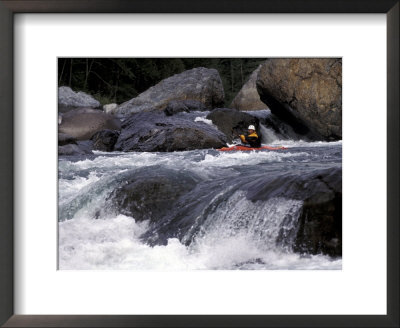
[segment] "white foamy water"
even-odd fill
[[[338,146],[342,146],[342,140],[338,141],[328,142],[324,141],[308,142],[300,140],[297,141],[293,140],[274,140],[274,141],[269,144],[272,145],[276,145],[283,146],[288,148],[303,147],[301,148],[327,147]]]
[[[284,160],[294,160],[299,157],[308,156],[307,152],[299,152],[293,153],[289,151],[285,152],[259,151],[244,151],[242,152],[221,152],[216,156],[208,154],[204,157],[206,158],[198,164],[208,167],[212,166],[215,167],[228,167],[240,165],[241,166],[250,166],[262,163],[282,162]]]
[[[77,194],[85,190],[85,188],[100,180],[100,178],[95,171],[91,172],[87,178],[86,177],[74,176],[73,179],[59,179],[59,190],[63,190],[63,194],[59,201],[59,205],[61,205],[70,202],[74,198],[75,198]]]
[[[102,219],[77,218],[59,223],[59,269],[82,269],[86,270],[101,269],[146,270],[174,271],[178,270],[243,269],[341,269],[342,260],[332,260],[325,256],[319,255],[306,257],[277,250],[266,250],[260,249],[259,245],[246,234],[240,233],[234,236],[219,237],[214,234],[206,235],[195,246],[186,246],[174,238],[169,239],[166,246],[149,246],[140,241],[139,236],[147,229],[147,222],[137,224],[134,219],[123,215],[112,218]]]
[[[260,130],[262,137],[262,142],[265,144],[270,144],[279,139],[278,137],[273,130],[265,127],[264,125],[260,124]]]
[[[207,119],[203,117],[196,117],[194,121],[197,122],[203,122],[207,124],[215,127],[215,126],[212,121],[212,120]]]
[[[194,164],[186,159],[188,152],[174,152],[172,157],[164,154],[131,152],[121,154],[116,157],[104,156],[99,156],[92,160],[86,159],[81,161],[65,163],[67,169],[76,170],[107,168],[117,168],[148,167],[154,165],[177,166],[186,167],[190,167]],[[195,164],[206,167],[210,165],[217,166],[226,167],[234,165],[251,165],[266,162],[280,162],[285,159],[296,158],[310,155],[306,152],[292,152],[288,149],[280,152],[272,151],[241,151],[209,153],[208,151],[197,151],[197,153],[204,154],[204,158]]]

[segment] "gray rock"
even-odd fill
[[[246,113],[233,109],[223,108],[219,108],[212,111],[206,118],[212,121],[214,125],[228,137],[228,141],[232,141],[236,136],[237,134],[241,134],[246,133],[249,125],[254,125],[259,134],[259,119]]]
[[[259,110],[266,109],[269,107],[265,103],[261,101],[259,93],[258,93],[256,84],[258,72],[260,71],[261,65],[259,65],[257,69],[252,73],[247,81],[243,86],[231,103],[230,108],[232,108],[245,111],[250,110]]]
[[[81,148],[79,145],[75,144],[65,144],[67,145],[59,146],[58,149],[58,154],[61,156],[66,156],[81,155],[92,154],[92,152]]]
[[[122,151],[149,151],[147,152],[159,151],[163,152],[215,148],[220,148],[226,145],[226,139],[225,135],[213,127],[203,122],[195,122],[191,119],[183,117],[172,116],[167,116],[162,112],[141,112],[133,115],[122,123],[122,130],[114,149]]]
[[[205,106],[202,102],[195,100],[180,100],[178,101],[174,100],[170,102],[169,102],[165,109],[164,108],[164,112],[167,116],[171,116],[180,112],[201,111],[207,110]]]
[[[76,139],[69,135],[64,133],[58,133],[58,144],[59,146],[63,146],[69,144],[76,144]]]
[[[96,150],[104,151],[109,152],[113,150],[114,146],[117,141],[120,134],[120,132],[119,131],[111,130],[103,130],[94,134],[91,139],[93,143],[93,149]]]
[[[154,86],[150,88],[136,97],[120,105],[117,110],[117,113],[124,114],[138,113],[143,111],[164,110],[169,102],[173,100],[193,100],[201,102],[208,110],[222,105],[224,101],[224,92],[221,79],[217,70],[199,67],[175,75],[163,80]]]
[[[278,118],[292,126],[296,133],[307,136],[315,140],[337,140],[342,138],[342,60],[337,58],[323,58],[321,59],[269,59],[262,66],[259,72],[256,84],[261,99]]]
[[[63,86],[58,88],[58,102],[59,112],[66,112],[72,109],[87,107],[90,108],[96,108],[100,107],[100,102],[95,99],[91,96],[83,92],[79,91],[80,92],[75,92],[70,88],[66,86]]]
[[[86,153],[88,154],[92,154],[93,146],[93,142],[90,140],[80,140],[82,141],[77,141],[77,144],[80,148],[82,150]]]
[[[116,118],[99,110],[85,108],[81,109],[72,110],[64,114],[61,124],[59,124],[59,132],[68,134],[78,140],[89,140],[96,132],[107,129],[112,130],[120,130],[121,126],[119,119]]]

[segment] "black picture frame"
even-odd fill
[[[89,1],[69,0],[0,0],[0,151],[0,284],[0,323],[5,327],[170,327],[196,327],[200,326],[213,327],[394,327],[399,327],[399,148],[399,0],[216,0],[191,1],[179,0],[93,0]],[[14,315],[13,298],[14,273],[13,264],[14,156],[13,134],[19,132],[14,130],[13,97],[13,16],[17,13],[384,13],[387,17],[387,243],[387,315],[296,315],[292,316],[272,315],[243,316],[205,315],[188,316],[184,315],[124,316],[100,315]]]

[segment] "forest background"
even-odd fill
[[[225,93],[225,106],[229,105],[252,72],[266,59],[264,58],[168,58],[59,58],[58,65],[59,86],[68,86],[77,91],[83,91],[92,95],[102,104],[115,103],[120,104],[133,98],[157,83],[168,77],[196,67],[217,68],[222,80]]]

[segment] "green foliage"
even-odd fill
[[[119,104],[132,98],[168,77],[196,67],[214,68],[218,70],[223,83],[225,94],[225,105],[228,106],[249,76],[264,59],[258,58],[58,58],[59,86],[66,85],[75,90],[83,91],[91,94],[103,104],[115,102]]]
[[[99,93],[94,93],[96,94],[91,94],[95,99],[99,101],[102,106],[107,104],[114,103],[116,99],[105,96]]]

